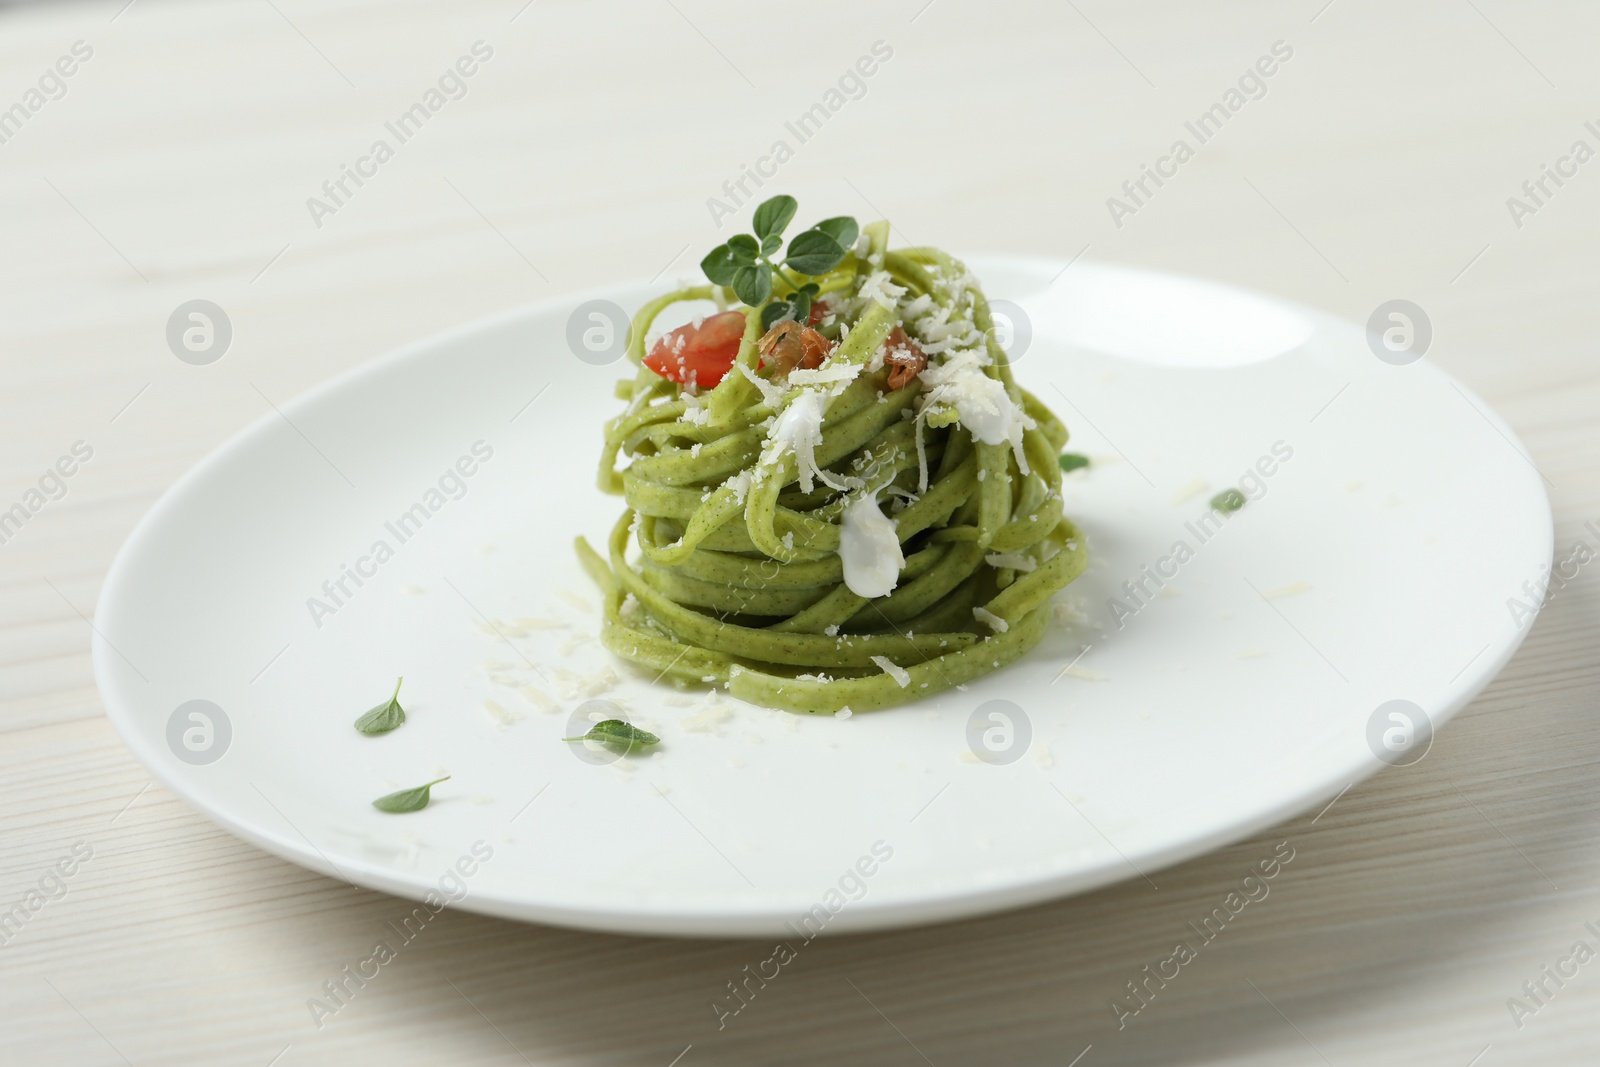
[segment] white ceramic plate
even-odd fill
[[[1136,878],[1321,804],[1382,765],[1369,738],[1400,737],[1383,703],[1410,700],[1437,726],[1467,703],[1508,660],[1523,635],[1506,604],[1551,561],[1552,521],[1540,478],[1505,424],[1427,360],[1397,367],[1375,357],[1359,327],[1301,308],[1207,283],[1106,266],[979,256],[970,262],[992,296],[1017,302],[1032,322],[1016,375],[1064,417],[1094,467],[1067,480],[1067,510],[1087,531],[1094,564],[1064,595],[1064,617],[1032,655],[960,692],[852,719],[795,716],[651,683],[598,647],[597,599],[572,554],[575,533],[603,540],[621,505],[593,489],[596,454],[620,365],[589,366],[568,349],[568,318],[588,298],[636,307],[653,289],[634,284],[548,303],[429,340],[340,378],[252,426],[183,478],[137,527],[112,567],[97,610],[96,671],[111,720],[161,782],[243,839],[329,875],[416,899],[441,890],[461,907],[514,918],[611,931],[733,936],[876,929],[996,911]],[[604,694],[665,739],[656,754],[598,766],[564,738],[581,689],[610,670],[621,680]],[[408,724],[386,737],[362,737],[350,725],[403,675]],[[1194,529],[1212,495],[1259,467],[1250,504],[1203,541]],[[371,808],[375,796],[450,773],[425,812],[393,817]],[[1011,763],[977,758],[1006,743],[1006,723],[973,714],[993,700],[1011,703]],[[1176,575],[1142,604],[1123,589],[1149,566]],[[350,567],[368,573],[335,601],[324,589]],[[518,690],[526,683],[560,705],[544,712]],[[1193,558],[1163,563],[1183,540]],[[393,555],[364,561],[381,540]]]

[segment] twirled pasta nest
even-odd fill
[[[879,710],[965,683],[1018,659],[1041,640],[1051,619],[1050,598],[1083,572],[1088,557],[1079,531],[1063,516],[1058,459],[1069,432],[1041,401],[1016,384],[980,288],[961,263],[931,247],[887,251],[887,223],[866,226],[851,255],[820,277],[777,270],[772,285],[779,299],[809,283],[815,286],[815,322],[763,326],[762,307],[738,307],[745,324],[720,316],[731,359],[721,375],[708,374],[697,341],[712,319],[697,319],[646,349],[646,337],[663,311],[683,303],[729,305],[734,291],[717,284],[680,289],[645,304],[632,323],[628,353],[638,372],[617,386],[628,407],[607,426],[599,485],[627,501],[604,557],[579,538],[579,556],[603,592],[605,647],[663,679],[724,685],[733,696],[761,705],[804,712]],[[810,347],[802,364],[789,334],[803,330]],[[701,362],[697,369],[672,361],[687,349]]]

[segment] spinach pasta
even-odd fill
[[[604,593],[603,643],[660,678],[724,685],[732,695],[760,705],[805,712],[878,710],[965,683],[1019,658],[1042,639],[1051,618],[1050,598],[1082,572],[1087,561],[1083,538],[1062,512],[1059,458],[1068,430],[1040,401],[1016,384],[979,285],[960,262],[933,248],[887,249],[889,226],[832,218],[794,237],[783,262],[773,261],[795,201],[779,196],[757,208],[753,234],[734,238],[703,261],[711,284],[672,291],[644,305],[633,319],[628,351],[636,373],[617,387],[626,409],[607,424],[598,482],[627,505],[602,553],[579,539],[579,558]],[[647,352],[646,336],[669,308],[720,307],[662,335]]]

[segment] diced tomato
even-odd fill
[[[797,327],[791,319],[777,322],[758,342],[757,347],[763,358],[760,365],[764,367],[770,358],[776,375],[783,376],[798,368],[813,370],[822,366],[836,346],[823,335],[810,327]]]
[[[927,358],[918,344],[907,335],[901,326],[897,324],[885,340],[886,355],[885,360],[889,370],[887,382],[891,390],[899,390],[910,384],[927,365]]]
[[[827,312],[820,302],[814,300],[811,305],[808,321],[808,326],[815,326],[826,316]]]
[[[744,311],[728,311],[706,317],[697,325],[690,323],[669,332],[658,341],[642,362],[653,371],[667,379],[708,389],[716,386],[731,368],[737,356],[747,320]]]
[[[835,345],[819,332],[807,326],[802,332],[801,339],[803,354],[800,365],[804,369],[818,369],[831,355]]]

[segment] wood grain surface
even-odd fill
[[[322,1027],[306,1004],[410,907],[283,862],[242,843],[155,785],[104,720],[88,653],[95,599],[111,558],[135,521],[179,475],[249,421],[335,374],[416,338],[506,308],[623,277],[688,275],[718,232],[706,203],[786,137],[795,150],[773,182],[813,208],[892,218],[901,239],[950,247],[1108,260],[1209,276],[1363,319],[1383,300],[1415,300],[1434,324],[1430,358],[1478,391],[1515,427],[1549,485],[1562,553],[1600,513],[1600,383],[1595,354],[1600,162],[1561,164],[1579,139],[1600,150],[1599,10],[1576,0],[1061,2],[926,0],[763,8],[721,0],[92,2],[0,8],[0,109],[23,105],[0,147],[0,510],[11,507],[79,440],[94,453],[0,550],[0,906],[50,896],[0,947],[0,1061],[9,1064],[522,1064],[1368,1064],[1580,1064],[1600,1060],[1600,962],[1561,964],[1579,939],[1600,948],[1600,750],[1596,572],[1587,568],[1552,600],[1513,663],[1416,766],[1377,775],[1318,812],[1160,875],[1030,910],[933,928],[819,941],[721,1029],[707,1004],[769,945],[606,937],[446,912]],[[1110,1005],[1281,841],[1296,853],[1270,891],[1120,1029]],[[480,40],[493,56],[334,213],[315,219],[307,204]],[[1293,53],[1167,183],[1118,220],[1107,206],[1278,42]],[[202,368],[175,359],[164,338],[172,309],[195,297],[221,304],[235,330],[226,358]],[[786,131],[878,42],[893,52],[803,145]],[[1545,164],[1570,173],[1528,201]]]

